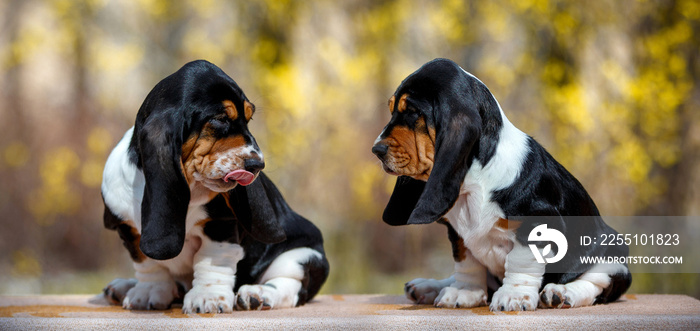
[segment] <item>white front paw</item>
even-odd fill
[[[276,305],[277,290],[273,287],[269,285],[244,285],[239,288],[236,303],[236,310],[268,310],[274,308]]]
[[[232,312],[234,300],[234,295],[233,290],[230,286],[222,285],[200,285],[198,286],[194,286],[185,296],[182,309],[184,314],[197,313],[228,313]]]
[[[530,311],[536,309],[539,299],[537,288],[526,285],[521,285],[505,284],[498,289],[494,294],[490,306],[490,311]]]
[[[445,287],[440,281],[433,279],[429,279],[417,278],[405,284],[404,291],[407,298],[418,304],[428,304],[433,303],[440,292]]]
[[[175,281],[155,281],[153,282],[139,282],[128,291],[122,302],[123,307],[127,309],[142,310],[161,310],[168,309],[176,296],[177,298],[178,290]]]
[[[487,300],[487,296],[483,289],[461,289],[453,287],[445,287],[440,292],[434,303],[436,307],[445,308],[468,308],[486,305]]]
[[[103,290],[103,295],[110,303],[114,305],[118,305],[122,304],[124,298],[129,290],[135,286],[138,282],[135,278],[127,279],[117,278],[108,284]]]
[[[555,284],[551,283],[546,285],[543,289],[540,294],[540,303],[542,307],[551,308],[570,308],[575,305],[572,304],[573,300],[572,300],[567,292],[567,289],[565,285]]]

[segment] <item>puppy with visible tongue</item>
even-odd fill
[[[245,170],[239,169],[240,170],[235,170],[229,173],[223,178],[224,182],[229,182],[229,180],[235,181],[239,184],[245,186],[249,185],[253,182],[255,178],[254,174]]]

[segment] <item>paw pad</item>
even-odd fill
[[[563,309],[570,308],[574,305],[571,304],[572,300],[567,293],[565,285],[552,284],[548,284],[541,292],[539,297],[540,299],[540,305],[547,308],[554,308]]]

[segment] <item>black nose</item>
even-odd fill
[[[260,171],[265,167],[265,163],[261,160],[256,158],[245,159],[244,166],[245,170],[252,173],[256,173]]]
[[[382,160],[387,153],[388,151],[388,145],[379,143],[380,144],[375,144],[372,148],[372,152],[378,157]]]

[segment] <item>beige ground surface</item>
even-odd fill
[[[252,329],[278,330],[295,329],[327,330],[332,329],[378,329],[385,330],[430,329],[575,329],[677,329],[700,330],[700,300],[680,295],[625,295],[622,300],[612,304],[564,310],[543,309],[532,312],[494,313],[483,307],[472,309],[441,309],[426,305],[414,305],[402,296],[372,295],[325,295],[300,308],[213,315],[213,314],[183,315],[177,307],[170,310],[157,312],[128,311],[116,306],[109,306],[100,297],[82,296],[0,296],[0,330],[65,329],[149,330]]]

